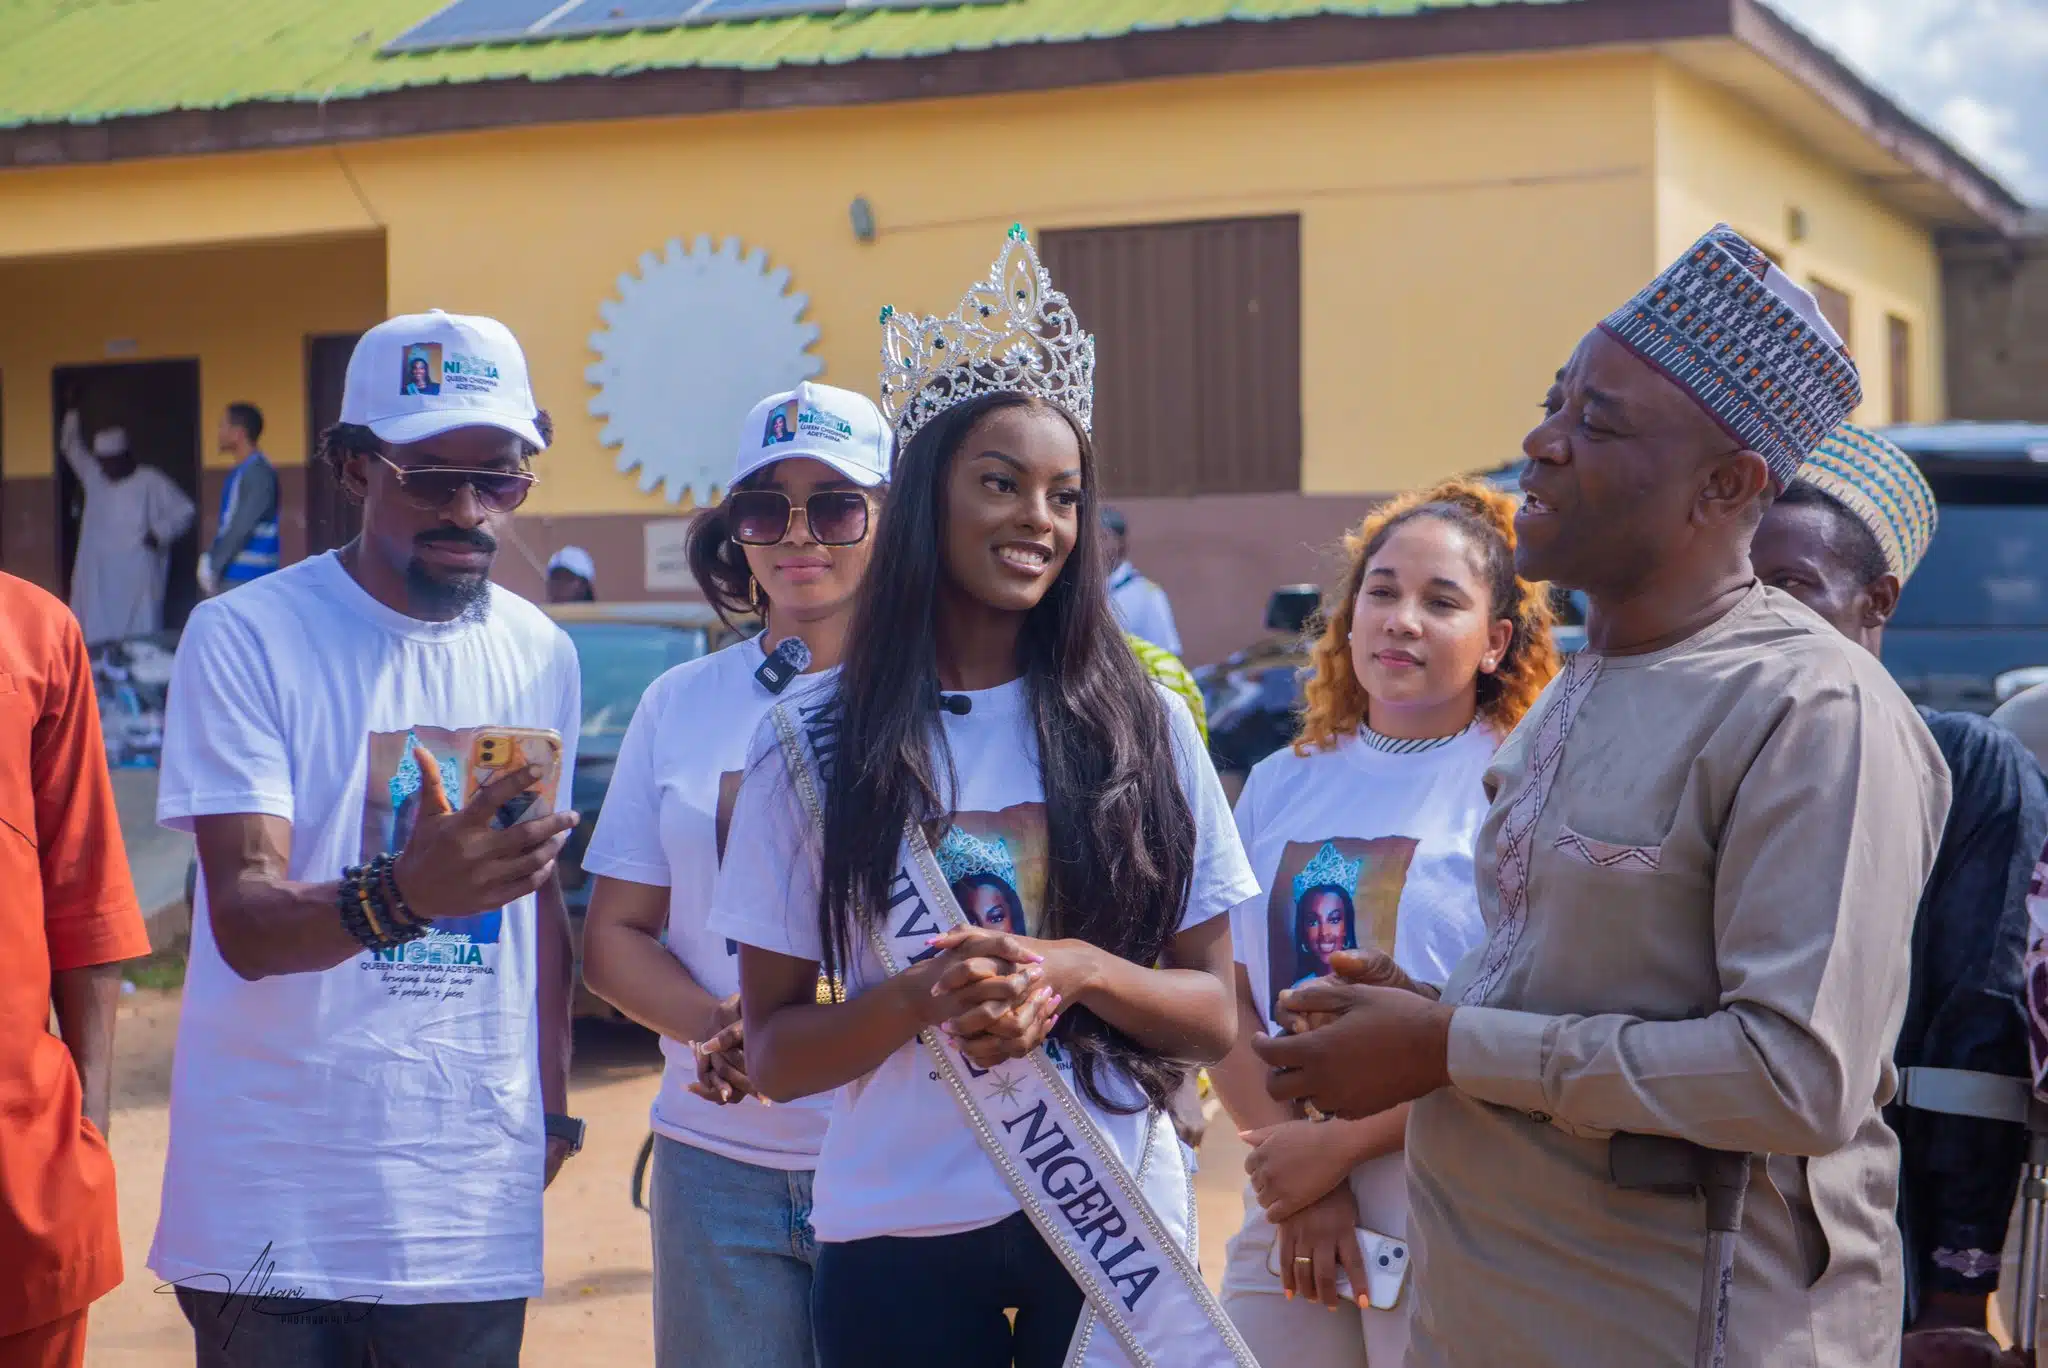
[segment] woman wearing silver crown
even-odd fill
[[[1546,595],[1513,573],[1513,498],[1476,482],[1456,479],[1404,496],[1376,510],[1346,541],[1348,568],[1329,598],[1298,739],[1254,768],[1238,801],[1235,819],[1266,892],[1234,911],[1242,1036],[1280,1029],[1282,991],[1344,967],[1361,949],[1386,951],[1414,979],[1437,984],[1485,934],[1474,881],[1473,851],[1488,804],[1482,779],[1496,749],[1559,668]],[[1407,1350],[1409,1312],[1404,1107],[1356,1122],[1302,1120],[1266,1094],[1264,1067],[1245,1043],[1211,1077],[1252,1148],[1244,1225],[1231,1243],[1222,1281],[1224,1305],[1261,1362],[1299,1368],[1398,1368]]]
[[[1016,228],[991,274],[949,319],[885,316],[883,403],[899,437],[895,485],[853,621],[838,687],[776,709],[754,744],[714,902],[713,927],[741,944],[742,1001],[753,1085],[773,1099],[840,1091],[817,1168],[812,1219],[820,1244],[813,1305],[821,1368],[916,1365],[1256,1367],[1196,1269],[1190,1161],[1164,1110],[1188,1067],[1220,1058],[1235,1036],[1227,910],[1257,891],[1186,705],[1146,678],[1109,612],[1098,535],[1090,421],[1094,346]],[[820,1006],[812,993],[821,968],[846,984],[846,1001]]]

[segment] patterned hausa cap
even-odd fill
[[[1873,431],[1845,423],[1836,427],[1798,470],[1796,478],[1838,499],[1873,535],[1891,571],[1904,583],[1916,570],[1935,532],[1938,518],[1935,496],[1914,461],[1898,447]]]
[[[1781,490],[1823,438],[1852,413],[1863,398],[1859,372],[1842,339],[1821,313],[1812,295],[1780,271],[1760,249],[1724,224],[1714,228],[1626,304],[1603,321],[1601,329],[1684,390],[1735,441],[1763,457]]]

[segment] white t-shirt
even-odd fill
[[[931,1236],[962,1232],[1000,1221],[1020,1208],[995,1166],[980,1147],[959,1104],[937,1077],[923,1045],[913,1039],[894,1052],[874,1073],[837,1091],[814,1182],[813,1226],[819,1241],[840,1242],[879,1236]],[[968,714],[939,713],[957,770],[953,824],[936,853],[966,911],[982,922],[1033,931],[1043,906],[1047,845],[1042,782],[1023,680],[971,694]],[[811,819],[792,789],[772,721],[756,736],[713,901],[712,929],[747,944],[805,960],[822,956],[818,924],[819,854]],[[1222,791],[1184,702],[1161,688],[1173,733],[1177,769],[1196,821],[1194,868],[1182,929],[1223,914],[1256,891]],[[1143,1112],[1105,1119],[1107,1136],[1135,1169],[1148,1123]],[[846,978],[855,997],[885,979],[872,949],[864,945]]]
[[[718,865],[753,736],[771,707],[836,678],[836,669],[796,678],[777,699],[754,676],[764,658],[758,638],[674,667],[647,688],[630,723],[583,866],[587,872],[670,890],[666,946],[701,987],[720,999],[738,991],[737,943],[712,932],[708,922]],[[751,1097],[733,1105],[717,1105],[687,1091],[697,1072],[688,1046],[663,1036],[664,1073],[650,1119],[655,1130],[672,1139],[745,1163],[785,1170],[814,1168],[826,1128],[829,1094],[773,1106]]]
[[[1281,990],[1326,972],[1328,954],[1340,948],[1384,948],[1411,977],[1440,986],[1463,955],[1487,937],[1474,884],[1474,849],[1489,804],[1482,780],[1499,740],[1483,722],[1426,750],[1364,734],[1342,738],[1335,749],[1300,756],[1287,746],[1254,766],[1236,804],[1237,825],[1264,892],[1233,910],[1233,940],[1271,1032],[1273,1004]]]
[[[223,1292],[252,1265],[275,1262],[269,1286],[302,1288],[307,1298],[376,1297],[391,1303],[495,1300],[540,1294],[544,1141],[536,999],[536,898],[528,896],[496,912],[439,922],[430,936],[389,951],[359,953],[332,969],[245,981],[224,964],[211,937],[205,880],[199,881],[171,1093],[171,1128],[158,1227],[147,1263],[163,1279]],[[560,805],[567,806],[581,705],[576,654],[566,635],[529,602],[493,587],[484,622],[426,623],[372,600],[330,553],[272,574],[197,607],[178,649],[169,699],[158,820],[183,831],[207,814],[268,814],[292,821],[289,879],[318,883],[405,841],[416,817],[420,774],[407,743],[416,739],[435,756],[451,799],[460,802],[464,758],[479,727],[551,728],[564,738]]]

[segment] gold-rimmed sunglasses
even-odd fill
[[[537,476],[529,472],[466,467],[402,466],[379,453],[378,459],[392,470],[402,493],[414,506],[424,511],[438,511],[451,503],[464,485],[470,486],[481,506],[492,512],[508,512],[521,505],[537,482]]]

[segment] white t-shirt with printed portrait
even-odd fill
[[[721,999],[738,991],[737,943],[710,929],[711,899],[728,828],[753,736],[774,703],[797,699],[837,678],[837,669],[796,677],[778,698],[754,677],[765,658],[759,637],[672,668],[646,689],[624,739],[602,811],[582,863],[586,872],[669,890],[665,945],[703,989]],[[686,1043],[661,1038],[665,1071],[651,1113],[652,1128],[671,1139],[744,1163],[786,1170],[814,1168],[826,1127],[830,1095],[771,1106],[753,1097],[725,1106],[690,1093],[697,1066]]]
[[[867,1077],[837,1090],[814,1181],[812,1223],[819,1241],[844,1242],[875,1236],[943,1236],[989,1225],[1020,1210],[1010,1189],[978,1143],[960,1105],[937,1075],[923,1045],[912,1039]],[[934,852],[964,909],[987,924],[1037,929],[1047,879],[1044,795],[1024,680],[969,694],[967,714],[938,713],[955,764],[954,820]],[[818,922],[819,856],[811,818],[791,785],[775,729],[765,723],[753,744],[713,902],[712,930],[746,944],[804,960],[822,957]],[[1222,791],[1185,703],[1160,688],[1171,726],[1176,768],[1196,821],[1194,869],[1182,930],[1224,914],[1257,891]],[[1143,1113],[1104,1119],[1108,1138],[1135,1169],[1149,1124]],[[886,978],[873,949],[864,943],[846,975],[851,996],[870,990]]]
[[[1278,992],[1329,971],[1328,956],[1338,949],[1382,948],[1416,980],[1441,985],[1463,955],[1486,939],[1474,882],[1474,849],[1489,803],[1482,781],[1499,739],[1483,722],[1438,743],[1401,742],[1364,733],[1341,738],[1334,749],[1299,755],[1287,746],[1253,766],[1235,808],[1237,826],[1263,891],[1232,911],[1236,961],[1245,966],[1269,1033]]]
[[[150,1268],[167,1281],[226,1293],[251,1269],[272,1266],[267,1286],[298,1289],[309,1299],[355,1298],[401,1304],[531,1297],[540,1294],[544,1131],[539,1071],[536,898],[530,895],[494,912],[436,922],[430,936],[387,951],[362,951],[328,970],[244,980],[222,961],[212,934],[206,880],[199,880],[172,1082],[169,1146]],[[414,743],[434,756],[451,801],[459,802],[470,744],[487,727],[551,728],[564,738],[558,806],[567,807],[581,710],[577,656],[566,635],[530,602],[493,586],[482,621],[422,622],[391,610],[365,593],[331,552],[280,571],[197,607],[179,645],[169,699],[158,808],[161,823],[188,832],[201,816],[259,813],[291,822],[289,880],[319,883],[405,842],[419,814],[421,779]]]

